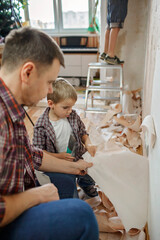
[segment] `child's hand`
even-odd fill
[[[63,159],[69,161],[73,161],[74,157],[72,156],[71,155],[71,154],[65,152],[61,152],[61,153],[56,154],[57,157],[61,159]]]
[[[92,145],[93,144],[89,144],[85,146],[87,150],[90,154],[93,158],[94,157],[96,152],[96,146]]]

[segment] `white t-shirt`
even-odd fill
[[[70,125],[67,119],[68,118],[63,118],[65,119],[61,119],[56,121],[52,121],[50,120],[51,123],[54,129],[54,130],[56,137],[56,144],[58,152],[66,152],[67,150],[69,139],[72,132],[71,126]]]

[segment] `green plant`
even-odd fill
[[[95,7],[93,17],[88,28],[88,31],[92,33],[96,32],[100,32],[99,24],[98,19],[96,16],[97,9],[99,1],[100,0],[96,0],[95,5]]]
[[[20,9],[25,7],[27,3],[27,0],[1,0],[0,3],[0,34],[2,37],[6,37],[6,36],[12,29],[17,28],[21,26],[20,23],[21,18],[20,13]]]

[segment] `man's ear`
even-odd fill
[[[52,100],[47,100],[48,104],[49,107],[52,108],[54,104]]]
[[[28,83],[36,69],[35,64],[32,62],[28,62],[26,63],[22,66],[20,74],[21,78],[21,81],[25,83]]]

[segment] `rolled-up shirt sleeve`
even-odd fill
[[[42,150],[38,148],[33,145],[31,145],[32,151],[33,161],[34,167],[37,171],[42,164],[43,155],[43,151]]]
[[[3,220],[5,212],[5,202],[2,196],[0,194],[0,224],[2,220]]]
[[[89,135],[87,132],[84,124],[80,117],[79,117],[77,113],[77,119],[79,130],[79,134],[81,138],[85,135]]]

